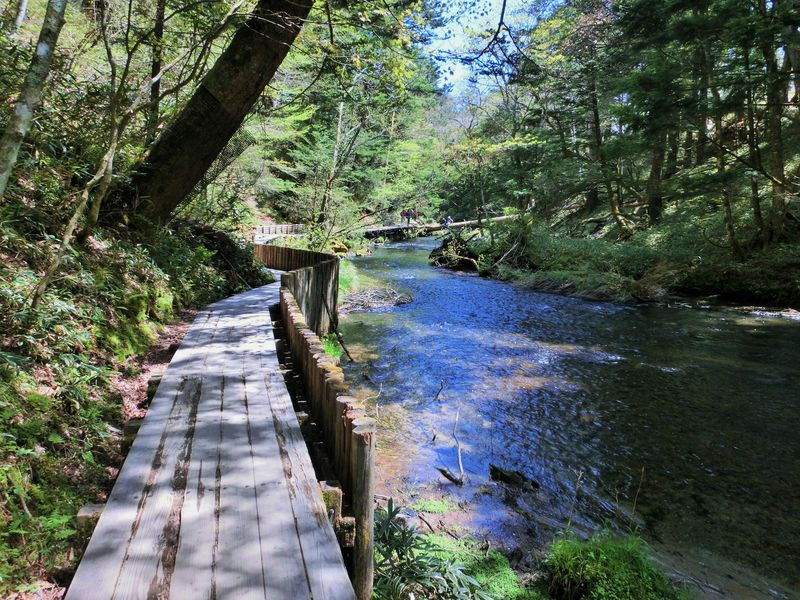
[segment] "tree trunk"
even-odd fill
[[[26,18],[27,14],[28,4],[28,0],[18,0],[13,32],[14,33],[18,32],[22,26]]]
[[[626,233],[630,230],[629,224],[622,213],[621,207],[617,196],[615,196],[609,171],[608,165],[603,147],[603,140],[600,119],[597,88],[596,82],[592,76],[589,95],[591,107],[592,119],[592,132],[596,155],[600,163],[600,169],[608,198],[611,213],[621,230]]]
[[[694,123],[697,133],[695,144],[695,167],[705,163],[708,140],[707,124],[708,114],[708,94],[707,79],[705,71],[706,65],[705,47],[701,44],[693,53],[692,75],[698,87],[695,93],[696,102],[695,106]],[[706,12],[707,7],[695,7],[694,12],[695,18],[700,18],[701,9]]]
[[[678,169],[678,160],[680,141],[680,122],[670,132],[668,140],[669,151],[667,155],[666,164],[664,170],[664,179],[669,179],[677,173]]]
[[[691,129],[686,131],[684,141],[683,148],[684,152],[682,165],[684,169],[689,169],[692,165],[692,151],[694,144],[693,136],[693,132]]]
[[[710,53],[707,49],[703,51],[704,60],[703,62],[707,88],[711,91],[714,100],[713,107],[714,131],[716,146],[717,172],[722,182],[722,201],[724,212],[724,219],[727,237],[732,256],[736,260],[741,260],[743,256],[743,251],[737,239],[732,207],[733,189],[733,184],[728,180],[729,176],[726,163],[727,155],[726,155],[723,123],[722,116],[724,110],[721,95],[714,74],[714,67]]]
[[[64,16],[67,0],[49,0],[44,20],[35,51],[13,114],[0,142],[0,200],[4,195],[12,170],[15,166],[20,147],[30,127],[34,113],[41,103],[43,88],[50,71],[50,66],[55,47],[64,21]]]
[[[132,186],[121,191],[121,198],[130,208],[147,219],[163,224],[196,184],[239,127],[287,54],[312,6],[314,0],[259,0],[253,14],[237,31],[230,44],[205,77],[191,98],[172,124],[160,135],[133,179]]]
[[[77,228],[89,202],[93,191],[97,189],[96,196],[100,203],[107,192],[112,178],[114,157],[116,153],[118,141],[115,130],[112,134],[108,147],[93,178],[87,184],[81,193],[80,199],[69,222],[66,227],[57,250],[51,257],[45,273],[39,281],[32,296],[31,307],[36,308],[41,301],[45,292],[54,278],[63,261],[64,257],[72,242]]]
[[[322,224],[325,220],[328,206],[332,198],[333,188],[338,172],[338,165],[340,148],[342,140],[342,134],[344,111],[344,102],[340,101],[338,108],[336,136],[335,139],[331,167],[329,173],[326,179],[325,188],[322,199],[319,213],[316,220],[318,224]]]
[[[647,185],[647,199],[648,215],[650,226],[655,225],[659,220],[661,216],[663,207],[662,186],[662,174],[666,151],[666,132],[662,130],[657,132],[654,142],[651,158],[651,167]]]
[[[772,184],[772,201],[769,212],[767,242],[779,241],[783,236],[786,214],[785,195],[786,191],[784,158],[782,138],[783,94],[782,75],[779,70],[776,47],[772,40],[767,39],[761,43],[761,49],[765,63],[766,73],[766,132],[767,158]],[[774,16],[776,4],[772,3],[772,8],[767,9],[766,0],[761,0],[760,8],[765,20],[771,20]]]
[[[744,66],[747,79],[746,110],[747,130],[748,158],[753,168],[757,170],[762,168],[759,146],[758,132],[756,127],[755,116],[753,86],[750,80],[751,66],[749,57],[751,49],[745,45],[742,50],[744,61]],[[764,243],[765,227],[761,206],[758,177],[750,174],[751,198],[751,207],[756,227],[756,232],[754,236],[754,243]]]
[[[153,80],[151,85],[150,94],[150,105],[148,109],[146,128],[146,143],[149,145],[155,140],[159,121],[160,111],[160,89],[161,79],[159,76],[162,66],[164,24],[166,0],[157,0],[156,10],[154,20],[153,41],[151,65],[151,76]]]

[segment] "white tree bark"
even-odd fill
[[[49,0],[44,20],[35,51],[13,113],[10,119],[6,130],[0,140],[0,200],[4,195],[12,170],[15,165],[20,147],[30,127],[34,113],[41,103],[42,91],[50,70],[51,61],[64,20],[64,16],[67,0]]]
[[[28,0],[18,0],[15,20],[13,32],[15,33],[19,31],[23,24],[27,15],[28,4]]]

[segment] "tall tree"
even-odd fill
[[[194,187],[242,123],[287,54],[313,4],[313,0],[260,0],[247,20],[237,31],[227,48],[204,78],[176,119],[158,138],[134,177],[132,186],[124,191],[124,199],[142,216],[158,223],[165,223],[178,205]]]
[[[33,56],[13,113],[0,142],[0,200],[4,196],[7,185],[18,156],[19,150],[32,122],[34,113],[41,103],[43,89],[49,75],[54,51],[63,25],[67,0],[49,0],[44,20]]]

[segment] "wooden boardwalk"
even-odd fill
[[[317,482],[278,363],[268,307],[279,302],[279,284],[275,283],[213,304],[199,314],[167,370],[121,472],[66,596],[67,600],[188,599],[355,599],[332,526],[328,521]]]

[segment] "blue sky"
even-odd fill
[[[502,6],[502,0],[477,0],[475,9],[449,24],[447,28],[437,32],[437,39],[428,46],[433,56],[440,57],[446,53],[465,54],[470,50],[469,31],[495,30],[500,18]],[[441,63],[443,75],[442,82],[453,85],[456,91],[465,87],[470,74],[469,67],[455,59],[442,58]],[[531,5],[528,0],[507,0],[505,22],[514,22],[514,15],[519,9]]]

